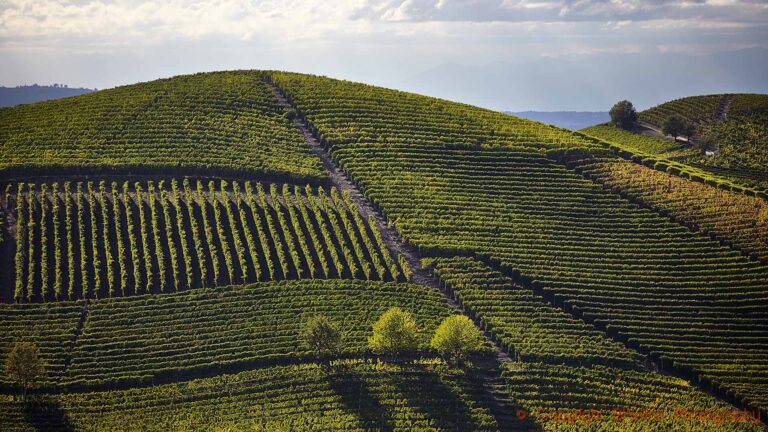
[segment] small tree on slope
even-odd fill
[[[31,342],[20,341],[15,343],[5,360],[4,368],[6,375],[22,389],[22,399],[26,399],[26,394],[28,390],[37,386],[46,373],[44,363],[40,357],[38,348],[35,344]]]
[[[302,338],[305,346],[311,350],[316,356],[330,355],[334,355],[338,353],[341,339],[341,335],[337,327],[323,315],[312,317],[306,324],[302,332]]]
[[[616,126],[630,131],[634,126],[637,120],[637,113],[632,103],[626,100],[622,100],[613,106],[610,111],[611,122]]]
[[[478,351],[482,348],[483,342],[483,337],[480,331],[468,317],[461,315],[452,315],[444,320],[436,330],[434,335],[431,341],[430,346],[455,364],[460,364],[467,358],[470,353]]]
[[[395,307],[388,310],[373,324],[373,334],[369,339],[369,347],[373,352],[391,355],[395,355],[417,351],[418,347],[418,328],[416,323],[412,316],[399,308]]]

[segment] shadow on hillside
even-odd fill
[[[29,425],[33,427],[36,431],[60,431],[67,432],[74,431],[65,413],[54,399],[42,398],[44,399],[36,399],[28,401],[25,406],[25,417]]]
[[[407,379],[402,379],[403,375],[394,377],[393,383],[399,390],[402,396],[408,400],[409,405],[428,415],[435,423],[436,428],[440,430],[448,430],[467,431],[480,429],[480,425],[476,424],[471,414],[466,402],[456,390],[441,380],[439,375],[432,371],[424,370],[420,374],[410,376],[406,375]]]
[[[348,366],[343,365],[333,367],[327,374],[330,386],[340,397],[345,407],[349,412],[354,413],[359,420],[363,429],[368,429],[384,431],[392,431],[394,423],[388,408],[380,403],[375,395],[371,393],[368,385],[358,372]]]

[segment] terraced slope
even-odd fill
[[[765,168],[768,162],[768,95],[754,94],[727,94],[685,98],[665,103],[640,113],[640,119],[660,127],[666,117],[674,114],[682,116],[697,126],[692,146],[675,143],[671,140],[656,139],[618,129],[609,125],[601,125],[584,129],[584,133],[619,144],[625,148],[683,164],[712,176],[719,177],[762,190],[768,189],[768,172]]]
[[[652,373],[599,366],[585,367],[561,366],[519,362],[505,365],[504,376],[509,386],[510,393],[524,411],[537,419],[537,423],[544,431],[711,431],[763,430],[758,419],[749,413],[732,411],[727,405],[703,396],[686,381]]]
[[[615,191],[660,211],[696,230],[708,233],[744,252],[764,262],[768,262],[768,206],[764,200],[738,193],[727,191],[705,184],[687,181],[679,177],[620,159],[610,158],[592,158],[572,163],[578,170]]]
[[[514,352],[515,358],[530,362],[577,364],[611,364],[629,368],[639,368],[641,359],[638,354],[609,339],[600,331],[558,308],[549,305],[545,300],[479,261],[466,257],[428,259],[441,280],[447,284],[462,304],[478,316],[485,327],[490,329],[502,342]]]
[[[4,298],[19,301],[50,301],[66,299],[112,297],[148,293],[172,292],[192,288],[258,281],[311,278],[355,278],[371,280],[396,280],[401,273],[387,250],[380,247],[375,226],[363,220],[349,198],[332,189],[327,193],[321,188],[231,181],[185,180],[126,182],[75,182],[12,185],[16,193],[9,195],[7,204],[16,220],[16,251],[14,264],[8,255],[3,267],[15,270],[15,286],[5,290]]]
[[[273,76],[330,149],[331,153],[374,203],[380,206],[407,241],[426,252],[471,254],[498,264],[506,272],[517,274],[562,306],[579,313],[658,359],[706,378],[755,406],[765,407],[768,394],[768,352],[762,347],[767,339],[768,267],[743,257],[739,252],[620,198],[562,165],[544,157],[563,142],[570,151],[590,148],[589,142],[550,127],[531,126],[531,135],[518,142],[511,135],[497,145],[470,145],[432,139],[434,127],[446,138],[464,129],[457,122],[442,122],[444,115],[455,110],[471,118],[490,116],[486,111],[416,97],[407,94],[321,78],[278,73]],[[387,106],[378,117],[367,114],[373,105]],[[500,128],[484,130],[488,137],[498,137]]]
[[[78,430],[113,430],[117,427],[124,431],[187,431],[228,430],[271,431],[295,430],[354,431],[380,430],[403,431],[421,430],[426,431],[454,430],[499,431],[498,426],[486,407],[481,403],[480,388],[470,380],[465,371],[428,363],[404,365],[349,361],[330,369],[314,364],[274,367],[175,384],[108,392],[73,394],[52,397],[47,404],[26,409],[19,403],[0,399],[0,425],[0,429],[11,432],[35,430],[50,425],[60,429],[63,416],[69,426]]]
[[[701,124],[718,119],[718,108],[729,95],[718,94],[714,95],[699,96],[682,98],[667,102],[639,113],[639,119],[661,128],[666,119],[672,115],[676,115],[683,118],[691,124]]]
[[[571,132],[459,104],[357,84],[291,74],[238,72],[195,75],[126,87],[63,107],[45,104],[26,111],[0,111],[0,119],[14,127],[0,147],[17,159],[2,172],[7,186],[0,210],[11,216],[2,270],[15,273],[2,291],[0,319],[9,334],[0,337],[0,356],[18,340],[36,341],[49,365],[47,380],[30,403],[20,403],[6,376],[0,377],[0,430],[618,430],[764,430],[689,382],[656,372],[658,365],[713,385],[758,408],[766,398],[768,267],[606,189],[572,169],[568,162],[611,155],[606,144]],[[428,348],[431,335],[443,318],[465,312],[493,336],[485,351],[458,370],[447,366]],[[393,305],[413,313],[419,327],[420,351],[397,359],[369,352],[367,342],[374,320]],[[299,335],[307,319],[320,313],[335,322],[343,333],[340,353],[320,359],[304,346]],[[272,75],[298,110],[273,94]],[[417,264],[424,255],[447,287]],[[303,141],[309,126],[330,152],[311,140]],[[7,183],[21,165],[27,178]],[[35,169],[45,170],[56,178],[35,178]],[[22,157],[45,154],[38,166]],[[362,185],[370,203],[345,176]],[[129,152],[125,164],[116,158],[119,150]],[[372,203],[390,218],[384,222]],[[45,114],[54,120],[38,125]]]
[[[17,175],[68,173],[118,173],[183,174],[201,173],[258,174],[276,177],[315,181],[324,177],[319,161],[311,155],[300,135],[291,125],[262,81],[258,72],[225,72],[189,75],[100,91],[92,94],[40,103],[0,109],[0,176]]]

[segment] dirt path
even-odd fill
[[[715,111],[714,120],[717,121],[723,121],[727,119],[728,114],[732,100],[733,100],[733,94],[725,94],[720,101]]]
[[[304,137],[312,152],[318,156],[329,174],[330,184],[341,191],[348,191],[352,200],[365,221],[372,215],[382,235],[383,241],[395,258],[400,255],[404,257],[410,267],[413,274],[411,282],[417,284],[438,290],[448,302],[454,310],[470,318],[483,333],[489,345],[495,348],[497,354],[491,358],[476,361],[475,366],[479,371],[478,380],[485,390],[485,401],[502,431],[527,429],[532,426],[528,424],[523,425],[514,415],[516,410],[507,392],[501,391],[506,385],[501,375],[502,364],[513,361],[508,352],[491,332],[487,331],[476,316],[460,304],[451,289],[443,284],[428,270],[422,267],[420,254],[417,249],[403,241],[397,231],[364,195],[362,191],[335,162],[332,157],[311,132],[306,122],[298,116],[293,121]],[[289,110],[294,108],[276,85],[268,83],[280,104]]]

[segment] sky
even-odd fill
[[[319,74],[427,94],[501,110],[606,110],[614,100],[629,98],[642,108],[685,95],[724,92],[768,92],[768,1],[764,0],[421,0],[114,0],[0,0],[0,85],[65,83],[76,87],[105,88],[187,73],[234,69],[276,69]]]

